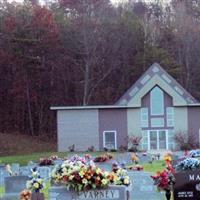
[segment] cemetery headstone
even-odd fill
[[[25,188],[26,188],[26,181],[30,178],[27,176],[11,176],[9,177],[5,177],[5,193],[18,193]]]
[[[31,198],[31,200],[44,200],[44,193],[42,193],[36,192],[38,193],[32,193]]]
[[[37,169],[40,175],[40,177],[44,179],[48,179],[50,177],[50,173],[51,171],[49,167],[45,166],[43,167],[38,167]]]
[[[4,181],[3,172],[4,171],[0,170],[0,186],[1,188],[4,184]]]
[[[8,177],[5,177],[5,193],[3,195],[2,199],[5,200],[14,200],[19,199],[19,194],[25,187],[26,189],[26,182],[29,178],[26,176],[12,176]]]
[[[58,187],[51,187],[49,190],[49,200],[64,200],[68,199],[75,200],[91,200],[95,199],[102,200],[127,200],[127,196],[126,187],[124,186],[109,186],[107,189],[91,190],[80,192],[68,191],[65,187],[61,186],[56,186]]]
[[[54,159],[54,164],[57,165],[58,163],[58,165],[63,163],[63,160],[59,159],[55,160]]]
[[[12,163],[11,166],[12,171],[14,175],[19,175],[20,169],[20,164],[18,163]]]
[[[4,170],[6,165],[4,164],[0,164],[0,170]]]
[[[175,174],[176,182],[174,186],[174,193],[173,191],[174,196],[174,200],[196,200],[200,198],[200,171],[198,170],[193,171],[191,170],[187,170],[189,171],[185,171],[179,172]]]
[[[31,169],[29,166],[22,166],[21,168],[20,166],[19,174],[22,175],[27,176],[31,176],[31,172],[32,174]]]
[[[4,186],[4,179],[5,177],[9,177],[10,176],[8,172],[6,171],[5,167],[1,169],[0,170],[0,186]]]
[[[161,200],[164,196],[164,194],[162,193],[158,193],[157,190],[156,186],[154,186],[153,182],[150,176],[153,174],[146,172],[139,172],[135,171],[137,172],[128,172],[128,174],[132,182],[132,189],[130,193],[130,199],[143,200]]]

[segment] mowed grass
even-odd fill
[[[158,160],[156,161],[152,162],[154,163],[145,163],[143,164],[144,170],[145,171],[151,172],[155,173],[155,172],[164,170],[165,168],[165,164],[164,160]]]
[[[24,155],[6,156],[4,156],[0,157],[0,162],[3,163],[7,164],[18,163],[21,165],[28,165],[26,164],[30,161],[39,161],[40,158],[47,158],[51,156],[52,155],[56,155],[60,158],[68,157],[76,154],[79,155],[84,155],[88,153],[92,155],[93,156],[99,155],[104,153],[106,152],[102,152],[98,151],[100,152],[45,152],[35,153]],[[112,154],[114,154],[113,152]]]

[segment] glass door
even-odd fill
[[[152,150],[167,149],[168,149],[167,134],[167,130],[150,130],[149,133],[149,149]]]
[[[166,140],[166,131],[164,130],[160,130],[159,132],[158,130],[159,142],[159,147],[157,148],[162,149],[167,149]]]
[[[157,149],[158,146],[157,141],[158,140],[157,135],[157,131],[150,131],[150,136],[149,134],[150,140],[150,149],[152,150],[155,149],[153,150]]]

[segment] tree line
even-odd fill
[[[55,137],[55,114],[50,110],[50,106],[61,105],[69,106],[84,105],[113,104],[139,77],[152,63],[157,62],[174,77],[196,98],[200,100],[200,66],[200,36],[200,0],[173,0],[167,4],[162,4],[162,0],[149,3],[132,1],[114,6],[109,0],[66,0],[50,1],[45,5],[40,5],[37,0],[26,0],[22,3],[10,3],[5,0],[0,3],[0,132],[15,132],[34,135],[45,135],[49,137]]]

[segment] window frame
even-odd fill
[[[156,86],[151,90],[150,95],[150,103],[151,115],[153,116],[157,116],[164,115],[164,93],[162,89],[158,86]],[[157,89],[157,88],[161,91],[162,95],[161,97],[162,109],[161,107],[162,111],[159,113],[155,113],[151,112],[153,111],[152,107],[153,109],[153,99],[152,101],[153,95],[153,90]]]
[[[142,107],[140,112],[141,117],[140,121],[141,125],[142,128],[146,128],[149,127],[149,111],[148,107]],[[146,116],[147,118],[147,120],[144,120],[143,117]],[[143,110],[145,109],[146,111],[146,113],[142,111]]]
[[[109,133],[111,132],[114,133],[115,143],[115,147],[114,148],[116,151],[117,147],[117,131],[115,130],[107,130],[103,131],[103,148],[107,148],[105,145],[106,143],[105,139],[106,141],[105,137],[106,133],[110,132]]]
[[[166,117],[167,127],[174,127],[174,107],[166,107]],[[169,109],[173,109],[171,111],[173,112],[169,112]],[[171,125],[170,123],[171,120]],[[169,117],[170,116],[172,117]]]

